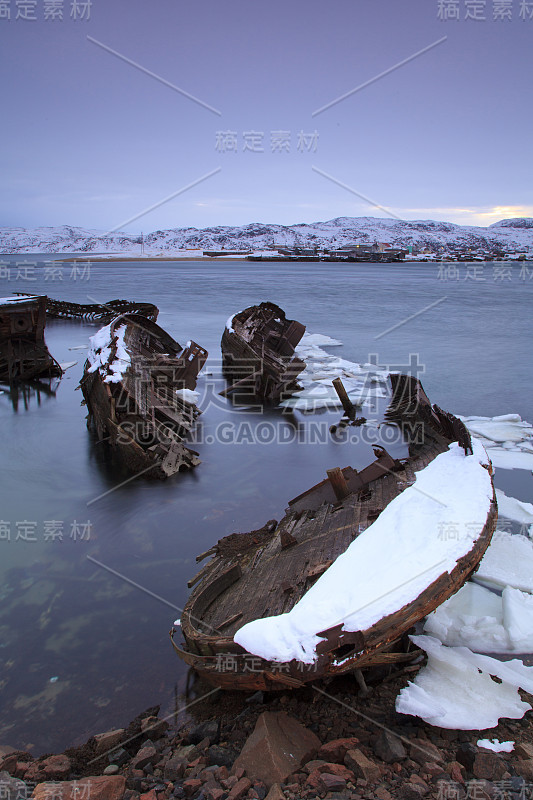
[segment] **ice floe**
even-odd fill
[[[468,581],[461,589],[427,617],[423,631],[438,638],[443,644],[451,646],[465,646],[477,652],[502,653],[523,653],[533,651],[533,596],[507,585],[500,596],[489,589]]]
[[[519,687],[529,692],[533,692],[533,667],[527,667],[518,659],[502,662],[490,657],[474,653],[466,647],[447,647],[434,637],[421,635],[410,637],[414,644],[428,653],[428,663],[398,696],[396,702],[396,710],[400,713],[418,716],[430,724],[445,728],[468,730],[482,730],[496,726],[500,718],[520,719],[532,707],[521,699],[518,692]],[[494,681],[491,676],[498,678],[501,682]]]
[[[305,333],[301,341],[295,350],[296,355],[306,363],[306,368],[297,379],[303,390],[282,401],[280,405],[286,408],[304,411],[316,411],[322,409],[337,409],[343,407],[333,386],[333,379],[340,377],[352,403],[358,406],[371,406],[376,398],[384,398],[390,394],[387,380],[388,372],[379,369],[373,364],[358,364],[326,352],[322,347],[330,347],[343,345],[340,341],[324,335]]]
[[[499,515],[523,524],[533,524],[533,504],[523,501],[517,499],[506,495],[502,490],[496,489],[496,493]]]
[[[533,542],[525,536],[497,530],[493,536],[491,543],[484,556],[475,575],[475,580],[489,586],[502,589],[508,585],[526,592],[533,593]]]
[[[383,617],[396,611],[412,601],[439,576],[455,567],[457,560],[469,552],[486,522],[492,496],[490,475],[482,465],[486,460],[485,449],[473,440],[473,455],[467,456],[457,443],[453,443],[424,469],[416,473],[416,481],[386,506],[376,521],[357,537],[288,613],[252,621],[236,632],[234,639],[249,652],[269,660],[286,661],[294,658],[309,664],[315,660],[317,644],[322,641],[317,633],[343,623],[345,631],[365,630]],[[457,536],[442,537],[442,526],[450,519],[457,520]]]
[[[523,421],[518,414],[508,414],[491,418],[476,416],[460,417],[472,434],[476,435],[483,442],[495,469],[520,469],[533,470],[533,427],[530,423]]]

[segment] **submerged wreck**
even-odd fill
[[[44,335],[46,320],[46,296],[25,295],[0,298],[0,380],[8,381],[60,377],[63,373],[62,368],[49,352],[46,345]]]
[[[287,319],[284,311],[274,303],[264,302],[259,305],[250,307],[232,316],[227,322],[221,341],[224,374],[230,380],[230,385],[224,394],[230,394],[238,389],[246,393],[270,402],[278,402],[282,394],[292,392],[297,387],[296,378],[305,368],[305,363],[295,355],[295,350],[305,331],[305,326],[297,321]]]
[[[157,321],[159,310],[154,304],[146,302],[136,302],[117,299],[100,304],[94,303],[84,304],[47,298],[46,307],[46,313],[50,318],[71,319],[80,319],[86,321],[107,323],[120,314],[139,314],[153,322]]]
[[[87,422],[89,428],[94,430],[99,441],[109,443],[116,455],[128,471],[152,477],[164,478],[199,464],[198,453],[183,445],[183,439],[193,426],[199,412],[194,391],[198,374],[207,358],[207,351],[194,342],[188,342],[184,348],[154,322],[138,314],[125,314],[117,317],[93,336],[80,385],[89,412]]]
[[[490,460],[459,419],[431,404],[417,378],[391,374],[392,398],[384,421],[397,426],[408,446],[409,457],[395,460],[382,448],[374,447],[376,460],[359,472],[350,467],[328,471],[328,478],[289,502],[287,513],[279,524],[273,519],[260,530],[227,536],[196,559],[213,558],[189,583],[193,589],[179,622],[183,641],[175,642],[176,628],[171,629],[171,641],[178,655],[210,683],[227,689],[268,690],[296,687],[319,678],[413,658],[405,652],[407,630],[456,592],[475,571],[495,531],[497,512]]]

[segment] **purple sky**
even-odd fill
[[[183,226],[240,225],[255,221],[286,224],[324,220],[340,216],[388,216],[364,197],[406,219],[430,218],[485,225],[509,216],[533,216],[530,83],[533,72],[533,3],[525,0],[365,0],[232,2],[160,0],[152,4],[139,0],[92,0],[89,20],[71,18],[72,0],[63,1],[63,20],[44,19],[51,0],[12,0],[0,4],[0,54],[3,61],[1,179],[1,225],[32,227],[67,224],[99,229],[152,230]],[[312,113],[427,47],[427,51],[318,114]],[[128,221],[219,168],[216,173],[135,220]],[[439,7],[459,8],[460,20],[439,20]],[[217,111],[220,115],[142,71],[148,70]],[[466,14],[484,7],[485,20],[464,19]],[[36,20],[14,18],[33,6]],[[99,45],[110,48],[143,68],[139,69]],[[494,19],[494,14],[505,14],[508,6],[512,19]],[[222,149],[236,140],[237,152]]]

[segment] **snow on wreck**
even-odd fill
[[[87,425],[95,432],[99,442],[108,442],[114,454],[129,473],[164,478],[200,464],[198,453],[185,446],[183,439],[192,428],[198,415],[196,385],[197,376],[207,358],[207,351],[193,341],[183,347],[153,321],[138,314],[123,314],[114,319],[91,338],[89,351],[80,385],[88,411]]]
[[[238,390],[276,404],[284,394],[289,394],[298,387],[296,380],[298,376],[305,368],[305,362],[295,355],[295,350],[305,331],[305,326],[297,321],[287,319],[284,311],[272,302],[264,302],[258,305],[249,307],[229,318],[222,336],[221,345],[224,373],[231,384],[223,394],[232,394]]]
[[[497,512],[491,465],[483,447],[471,437],[461,421],[430,403],[418,379],[394,374],[390,376],[393,396],[384,421],[398,425],[408,444],[409,457],[395,460],[382,448],[375,447],[376,460],[358,472],[350,467],[328,471],[328,478],[290,502],[286,515],[279,524],[272,520],[259,530],[225,537],[196,560],[212,555],[212,559],[188,585],[194,588],[179,622],[183,643],[172,642],[177,653],[211,683],[229,689],[280,689],[362,668],[411,660],[406,632],[458,590],[476,569],[495,531]]]

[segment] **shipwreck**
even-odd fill
[[[289,394],[298,388],[297,377],[305,368],[305,363],[295,355],[295,350],[305,331],[305,326],[297,321],[287,319],[284,311],[274,303],[264,302],[259,305],[250,307],[232,316],[227,322],[221,341],[224,374],[230,382],[230,386],[224,393],[230,395],[237,391],[277,404],[283,394]]]
[[[46,296],[25,295],[0,298],[0,380],[8,381],[60,377],[63,373],[62,368],[49,352],[45,342],[44,333],[46,322]]]
[[[195,389],[198,374],[207,358],[207,351],[191,340],[184,348],[153,321],[138,314],[121,314],[93,336],[80,385],[88,411],[87,424],[96,434],[99,441],[108,443],[116,457],[129,472],[150,477],[165,478],[179,471],[184,471],[200,463],[198,453],[185,445],[182,440],[192,428],[199,413]]]
[[[111,300],[104,303],[94,303],[82,304],[69,301],[46,298],[46,312],[48,317],[62,319],[79,319],[85,321],[107,323],[120,314],[139,314],[153,322],[157,321],[159,310],[154,304],[147,302],[140,302],[117,299]]]
[[[210,683],[226,689],[269,690],[297,687],[319,678],[413,659],[407,651],[407,630],[455,593],[476,569],[489,544],[496,525],[497,511],[490,459],[459,419],[431,404],[418,379],[393,373],[390,378],[392,397],[383,422],[396,425],[408,448],[408,457],[394,460],[384,448],[374,448],[376,459],[359,472],[351,467],[329,470],[325,480],[291,500],[282,522],[270,521],[261,530],[226,536],[196,560],[213,557],[188,584],[192,591],[179,621],[182,637],[178,643],[174,627],[170,636],[176,653]],[[358,424],[348,413],[343,424]]]

